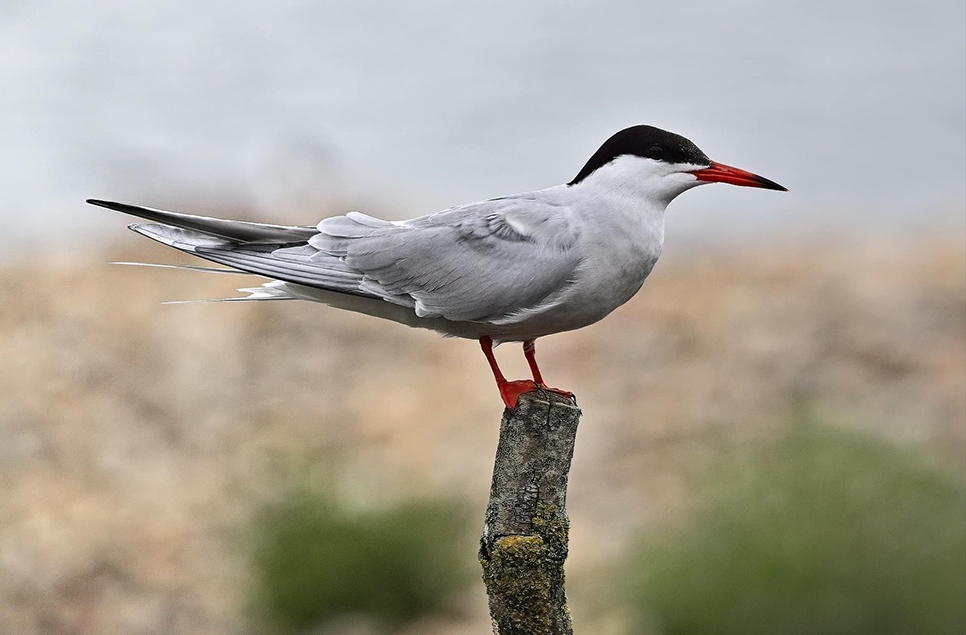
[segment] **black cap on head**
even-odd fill
[[[638,125],[621,130],[609,138],[588,161],[584,167],[568,185],[576,185],[596,170],[622,155],[633,155],[674,164],[690,164],[698,166],[710,166],[712,162],[694,143],[679,135],[647,125]]]

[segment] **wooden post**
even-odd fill
[[[564,586],[564,563],[568,553],[569,522],[565,509],[567,486],[580,412],[574,401],[553,393],[534,391],[521,395],[516,408],[504,411],[479,556],[489,599],[489,607],[495,635],[572,635],[572,626]]]

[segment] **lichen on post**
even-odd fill
[[[574,401],[550,392],[534,391],[521,395],[517,407],[504,411],[479,556],[489,599],[489,606],[495,635],[573,635],[564,586],[564,565],[568,552],[569,521],[565,509],[568,478],[580,412]]]

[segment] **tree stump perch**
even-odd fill
[[[504,410],[479,555],[489,599],[489,607],[495,635],[572,635],[572,626],[564,586],[564,563],[568,554],[569,521],[565,509],[567,486],[580,412],[574,401],[553,393],[534,391],[521,395],[516,408]]]

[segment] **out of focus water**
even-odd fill
[[[628,1],[451,3],[333,2],[232,0],[204,3],[4,0],[0,8],[0,245],[33,246],[122,235],[120,219],[82,203],[90,195],[205,212],[206,201],[223,213],[234,206],[252,216],[310,221],[348,205],[399,217],[472,200],[569,181],[605,137],[627,124],[652,123],[689,136],[715,159],[751,169],[790,187],[790,194],[704,187],[673,204],[668,235],[713,238],[725,227],[740,232],[789,226],[867,231],[885,224],[914,227],[961,216],[966,196],[966,19],[962,0],[915,2],[854,1],[641,3]]]

